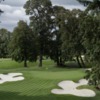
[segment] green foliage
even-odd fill
[[[62,39],[63,41],[62,48],[64,51],[65,52],[71,56],[74,57],[72,56],[77,56],[82,54],[83,50],[83,48],[81,42],[81,34],[79,32],[79,25],[80,15],[81,11],[79,10],[72,10],[74,11],[69,11],[67,14],[66,18],[67,22],[67,24],[63,24],[65,25],[61,28],[63,28],[62,32],[63,30]]]
[[[8,44],[9,44],[11,36],[11,33],[5,29],[0,29],[0,58],[4,58],[8,56],[9,52]]]
[[[87,5],[87,9],[86,10],[87,14],[83,19],[82,21],[81,19],[81,28],[80,28],[84,35],[83,36],[83,43],[86,49],[86,54],[89,61],[92,65],[92,70],[88,73],[86,77],[89,78],[90,82],[91,83],[96,86],[98,87],[100,84],[100,56],[99,58],[100,52],[100,0],[92,0],[94,1],[86,0],[77,0],[80,2]]]
[[[85,46],[87,50],[87,54],[89,54],[92,60],[93,59],[95,60],[100,58],[95,57],[96,55],[95,56],[91,56],[91,55],[99,52],[99,41],[100,43],[99,38],[100,37],[99,30],[100,24],[98,19],[97,18],[90,15],[89,15],[85,17],[81,24],[82,24],[81,28],[81,32],[85,33],[84,34],[83,38],[84,42],[83,43]]]
[[[62,35],[61,31],[61,27],[63,23],[61,23],[65,20],[64,16],[65,18],[66,9],[62,8],[64,7],[54,6],[53,9],[53,13],[52,18],[53,16],[52,20],[53,24],[52,23],[53,27],[52,31],[53,37],[50,41],[50,55],[51,59],[52,59],[56,62],[58,66],[62,65],[63,62],[62,59],[63,61],[62,56],[61,46],[62,44],[61,35]]]
[[[48,47],[48,42],[52,35],[51,34],[51,29],[52,27],[51,22],[52,6],[51,1],[49,0],[28,0],[24,6],[24,7],[26,10],[26,14],[30,15],[30,26],[32,30],[33,30],[37,40],[38,46],[38,51],[39,59],[40,63],[39,66],[42,66],[42,60],[43,54],[46,55],[48,55],[48,50],[49,52]]]
[[[97,88],[100,84],[100,66],[99,68],[100,65],[97,65],[95,62],[94,66],[96,67],[93,67],[91,71],[88,71],[86,76],[84,77],[88,79],[90,84],[96,86]]]
[[[98,18],[91,15],[86,15],[88,16],[84,17],[84,21],[81,22],[81,32],[85,33],[84,34],[83,38],[84,42],[83,43],[86,49],[86,55],[88,59],[88,60],[93,66],[92,70],[87,76],[94,85],[98,85],[100,84],[99,80],[100,82],[100,56],[99,58],[100,52],[100,39],[99,41],[100,37],[100,29],[99,31],[100,25],[100,20],[98,20]]]
[[[26,23],[27,22],[21,21],[20,22],[19,20],[18,25],[14,30],[12,35],[12,39],[10,45],[12,59],[16,60],[16,61],[20,62],[24,61],[26,64],[27,60],[32,61],[36,61],[37,57],[36,47],[35,38],[32,31]],[[24,64],[24,66],[28,66],[26,65]]]
[[[81,34],[80,29],[80,21],[82,16],[84,15],[82,11],[77,9],[73,9],[72,11],[68,11],[67,9],[65,19],[61,27],[61,33],[63,33],[61,37],[62,37],[62,41],[63,41],[62,45],[62,49],[63,53],[62,53],[64,58],[67,60],[73,60],[73,57],[76,57],[77,59],[77,61],[80,67],[85,67],[85,65],[81,57],[81,54],[82,56],[85,52],[85,49],[82,43],[82,35],[84,34]],[[81,59],[81,63],[79,59],[79,57]],[[81,64],[82,62],[82,66]]]

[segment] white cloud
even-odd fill
[[[56,4],[57,3],[61,5],[79,5],[79,2],[76,0],[51,0],[53,4]]]
[[[72,10],[73,9],[79,9],[84,10],[86,8],[84,6],[80,4],[77,0],[51,0],[53,5],[63,6],[64,8]]]
[[[25,12],[25,8],[24,10],[23,7],[18,6],[20,7],[13,6],[15,7],[13,7],[9,5],[0,5],[0,9],[1,7],[4,12],[1,16],[0,20],[3,22],[0,23],[0,27],[2,28],[6,28],[10,31],[12,31],[15,26],[16,26],[18,21],[20,20],[24,20],[29,22],[29,18],[30,17],[26,16]],[[9,29],[9,27],[10,27],[10,28]]]
[[[6,0],[3,2],[1,3],[4,4],[12,6],[18,6],[16,7],[21,6],[23,6],[27,0]]]
[[[30,17],[26,16],[25,11],[25,9],[23,9],[23,6],[27,0],[6,0],[0,4],[0,7],[4,12],[0,17],[1,24],[0,22],[0,28],[5,28],[9,30],[10,31],[12,31],[15,26],[17,26],[17,22],[20,20],[24,20],[28,22],[29,22],[29,18]],[[63,6],[67,9],[71,9],[76,8],[83,9],[81,10],[86,9],[84,7],[77,2],[77,0],[51,0],[54,6],[55,5]]]
[[[61,6],[65,7],[64,8],[72,10],[73,9],[79,9],[83,10],[87,7],[85,7],[81,5],[66,5],[62,4],[64,5],[58,4],[54,4],[54,7],[56,5]]]
[[[4,4],[0,5],[0,9],[1,7],[3,11],[12,11],[13,10],[11,6],[7,5],[2,5]]]

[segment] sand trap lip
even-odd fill
[[[51,93],[56,94],[69,94],[77,96],[86,97],[94,97],[96,95],[95,92],[89,89],[77,89],[77,87],[84,85],[88,85],[88,81],[84,79],[80,79],[82,80],[78,80],[80,81],[77,83],[74,82],[69,80],[60,82],[59,84],[58,82],[58,86],[62,88],[63,89],[55,89],[51,90]]]
[[[0,74],[0,84],[2,84],[6,82],[8,82],[19,81],[24,80],[24,77],[22,75],[24,74],[20,73],[10,73],[6,74]]]

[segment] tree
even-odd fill
[[[62,37],[63,44],[62,42],[62,48],[63,54],[66,59],[66,56],[68,60],[68,57],[71,61],[73,58],[74,57],[76,57],[78,63],[80,67],[85,67],[85,65],[81,57],[81,55],[83,55],[85,51],[84,46],[82,44],[82,35],[79,31],[79,26],[80,28],[79,22],[81,18],[81,16],[83,12],[80,10],[73,9],[72,11],[67,11],[66,16],[66,18],[62,27],[62,34],[63,32]],[[81,63],[80,61],[81,59]]]
[[[91,15],[86,15],[88,16],[85,16],[83,20],[85,20],[81,22],[81,26],[80,29],[81,27],[81,32],[82,32],[84,33],[83,38],[83,43],[86,49],[86,55],[88,59],[88,60],[92,65],[92,71],[88,73],[90,74],[87,75],[87,79],[88,77],[90,81],[96,86],[100,85],[100,56],[99,58],[100,52],[100,40],[99,42],[100,34],[100,19],[98,19],[98,18]]]
[[[100,42],[99,40],[100,36],[99,32],[100,34],[100,0],[95,0],[91,1],[87,0],[89,2],[87,4],[86,2],[86,0],[84,0],[84,2],[81,0],[77,0],[83,3],[84,4],[86,3],[87,5],[87,7],[86,11],[90,11],[90,13],[89,13],[85,16],[81,22],[81,32],[83,32],[84,33],[83,38],[83,43],[86,49],[86,54],[90,63],[94,66],[92,66],[92,71],[88,73],[90,74],[87,75],[87,77],[92,83],[93,84],[98,87],[100,84],[100,56],[99,58],[100,52]]]
[[[32,30],[33,30],[35,35],[37,38],[38,46],[39,60],[39,64],[40,68],[42,65],[42,61],[44,53],[46,55],[48,52],[47,53],[48,49],[48,42],[51,37],[51,29],[52,25],[51,24],[50,25],[51,21],[52,5],[50,1],[51,0],[28,0],[24,6],[24,7],[26,10],[26,14],[29,15],[30,15],[30,26]]]
[[[4,58],[8,56],[9,52],[8,45],[10,41],[10,39],[11,33],[5,29],[0,29],[0,58]]]
[[[53,29],[52,30],[53,38],[51,38],[50,45],[50,49],[51,47],[50,51],[50,55],[51,59],[53,59],[57,64],[57,66],[62,66],[63,65],[62,52],[61,48],[62,42],[61,38],[62,32],[60,31],[61,29],[62,22],[63,22],[65,18],[63,17],[65,17],[66,9],[60,6],[54,6],[53,9],[52,21],[53,23]]]
[[[10,47],[12,59],[14,59],[16,61],[20,62],[24,61],[24,67],[27,67],[27,61],[36,61],[37,57],[36,46],[35,39],[32,31],[27,24],[27,23],[21,20],[21,21],[18,22],[18,25],[14,30],[12,34],[12,38],[10,43]]]

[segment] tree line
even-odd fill
[[[87,76],[94,85],[96,85],[100,84],[100,56],[99,58],[100,52],[100,4],[100,0],[92,0],[94,1],[86,0],[76,0],[87,7],[85,11],[82,11],[79,9],[68,10],[61,6],[53,6],[50,0],[28,0],[24,6],[26,13],[26,14],[30,16],[30,21],[29,26],[25,21],[21,20],[19,21],[17,27],[15,27],[13,31],[9,36],[9,31],[6,40],[6,35],[4,35],[7,32],[3,30],[5,29],[0,29],[0,41],[2,40],[3,38],[2,34],[3,32],[4,37],[4,42],[0,42],[0,53],[0,57],[7,57],[4,55],[7,55],[16,61],[20,62],[24,61],[24,67],[27,67],[27,61],[35,61],[39,60],[39,66],[42,67],[42,64],[43,56],[49,57],[57,63],[57,66],[64,66],[66,62],[67,61],[72,61],[75,57],[80,68],[86,68],[85,62],[84,61],[82,57],[83,54],[88,62],[92,65],[92,70]],[[3,50],[3,52],[1,48],[5,49]]]

